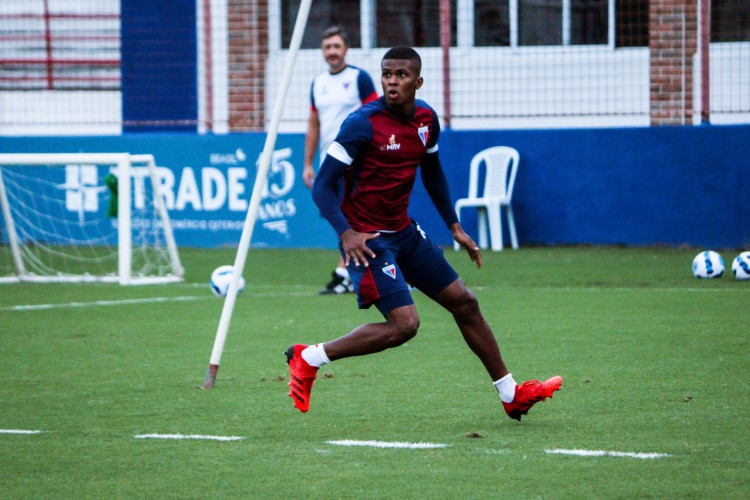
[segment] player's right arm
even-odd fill
[[[320,124],[318,114],[316,108],[311,108],[310,113],[305,140],[304,162],[303,173],[303,180],[306,186],[311,189],[315,178],[315,174],[313,166],[315,152],[317,151],[320,135]]]
[[[329,153],[326,156],[320,169],[318,177],[312,188],[312,194],[313,200],[318,207],[324,218],[329,222],[339,236],[340,234],[351,228],[341,209],[337,188],[338,181],[344,174],[348,165],[342,161],[336,158]],[[329,149],[329,151],[337,145],[335,141]]]
[[[328,148],[313,188],[313,199],[323,215],[339,235],[351,227],[343,214],[337,188],[339,180],[344,176],[348,167],[353,164],[354,160],[369,143],[372,137],[372,126],[367,116],[359,111],[355,111],[344,120],[335,139]]]
[[[312,196],[321,213],[336,231],[341,241],[346,266],[352,260],[357,266],[361,265],[368,266],[367,257],[375,257],[374,252],[366,246],[366,241],[379,236],[379,233],[360,233],[351,228],[341,209],[336,186],[339,180],[344,174],[349,165],[333,155],[329,153],[326,157],[320,170],[318,178],[313,186]],[[334,142],[329,149],[329,151],[339,148],[343,149],[338,143]]]
[[[379,233],[361,233],[352,229],[342,210],[337,187],[339,182],[362,149],[368,145],[372,137],[372,126],[367,117],[362,113],[354,111],[343,123],[335,140],[329,147],[313,188],[313,199],[323,215],[338,234],[342,244],[345,262],[347,266],[352,259],[357,267],[361,264],[368,266],[367,257],[375,257],[374,253],[366,245],[366,241],[379,236]]]

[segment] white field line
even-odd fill
[[[553,291],[560,291],[564,292],[575,291],[584,291],[597,292],[607,291],[642,292],[646,291],[661,292],[688,292],[692,293],[697,292],[725,292],[736,293],[739,289],[731,288],[709,288],[687,287],[650,287],[646,286],[642,287],[610,286],[612,287],[590,286],[571,287],[567,286],[533,286],[523,287],[501,286],[476,286],[471,289],[477,291],[508,291],[525,289],[532,291],[542,291],[546,292]]]
[[[185,302],[203,300],[218,300],[212,295],[208,295],[202,296],[155,297],[149,298],[115,300],[105,300],[86,302],[74,302],[54,304],[35,304],[0,307],[0,311],[26,311],[43,310],[67,308],[79,308],[92,307],[132,305],[156,303],[179,302]],[[246,295],[257,297],[287,297],[310,296],[312,293],[304,292],[255,293],[250,292]]]
[[[74,302],[54,304],[35,304],[0,307],[0,311],[27,311],[69,308],[133,305],[155,303],[180,302],[215,299],[217,298],[207,294],[203,296],[160,297],[116,300],[106,300],[86,302]],[[531,289],[538,291],[590,291],[597,292],[610,290],[615,291],[625,291],[640,292],[644,291],[669,292],[735,292],[735,289],[699,288],[680,288],[618,287],[532,287]],[[297,291],[265,292],[253,292],[252,289],[246,291],[245,295],[252,297],[299,297],[310,296],[312,292],[299,290],[302,285],[289,285]],[[517,287],[498,287],[478,286],[473,289],[479,291],[508,290],[517,290]],[[205,286],[200,284],[194,284],[198,286]]]
[[[0,434],[22,434],[26,435],[39,434],[43,431],[37,430],[30,430],[10,429],[0,429]]]
[[[181,440],[185,439],[192,440],[203,440],[226,441],[238,441],[246,438],[239,436],[226,436],[204,435],[165,434],[143,434],[141,435],[135,435],[134,438],[139,439],[168,439]]]
[[[327,441],[328,444],[342,446],[360,446],[382,448],[394,448],[417,449],[426,449],[445,448],[449,446],[445,444],[419,442],[415,443],[405,442],[364,441],[350,440],[336,440],[334,441]]]
[[[181,297],[159,297],[132,299],[114,300],[104,300],[88,302],[73,302],[54,304],[40,304],[11,306],[0,308],[0,311],[24,311],[43,310],[65,308],[78,308],[104,306],[114,306],[138,304],[193,301],[206,299],[211,297],[189,296]]]
[[[549,454],[558,454],[578,456],[589,457],[620,457],[640,459],[652,459],[670,457],[672,455],[661,453],[645,453],[623,452],[600,450],[565,449],[545,449],[545,452]]]

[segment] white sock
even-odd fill
[[[517,385],[511,373],[508,373],[507,375],[498,380],[493,383],[497,389],[500,397],[502,401],[506,403],[510,403],[514,400],[515,394],[515,389]]]
[[[330,363],[330,359],[327,356],[324,349],[323,344],[314,344],[316,345],[311,345],[304,349],[301,353],[302,358],[311,366],[315,367],[319,367],[324,365]]]
[[[337,267],[335,271],[336,274],[341,277],[346,278],[344,279],[349,278],[349,274],[346,268],[342,267]]]

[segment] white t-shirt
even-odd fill
[[[320,132],[318,150],[321,164],[329,146],[333,142],[343,122],[348,115],[362,105],[377,98],[377,94],[371,77],[366,71],[348,64],[343,70],[335,74],[326,71],[314,78],[311,87],[311,108],[317,111],[320,125]]]

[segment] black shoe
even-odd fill
[[[322,289],[319,293],[323,295],[332,294],[341,294],[352,293],[354,292],[354,288],[350,278],[345,278],[339,275],[334,271],[332,274],[332,278],[323,290]]]

